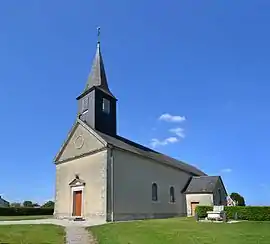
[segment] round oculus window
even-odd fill
[[[78,149],[82,148],[82,147],[84,144],[84,139],[82,135],[80,135],[75,139],[74,143],[76,148]]]

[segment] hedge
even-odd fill
[[[237,218],[241,220],[260,221],[270,221],[270,207],[262,206],[225,206],[224,210],[225,210],[228,219],[234,219],[235,217],[236,212],[237,214]],[[207,217],[207,211],[212,211],[214,207],[210,206],[197,206],[196,208],[196,212],[199,218],[203,218]]]
[[[0,216],[25,216],[42,215],[53,215],[54,209],[52,208],[42,208],[24,207],[19,207],[15,208],[13,207],[0,207]]]
[[[213,210],[213,206],[203,206],[200,205],[196,206],[196,207],[195,211],[199,218],[203,218],[207,217],[207,211],[211,211]]]

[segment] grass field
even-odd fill
[[[0,243],[13,244],[65,244],[65,235],[64,228],[59,226],[51,225],[0,225]]]
[[[172,218],[174,219],[151,220],[116,223],[99,226],[94,226],[89,228],[98,241],[99,244],[177,244],[181,243],[186,244],[254,244],[270,244],[270,222],[243,222],[231,224],[217,223],[197,223],[194,219],[178,218]]]
[[[0,221],[6,220],[10,221],[14,220],[12,221],[21,220],[26,220],[41,219],[45,219],[54,217],[52,216],[0,216]]]

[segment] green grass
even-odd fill
[[[13,244],[65,244],[65,235],[64,228],[59,226],[51,225],[0,225],[0,243]]]
[[[8,220],[9,221],[23,220],[27,220],[42,219],[52,218],[54,216],[0,216],[0,221]]]
[[[149,220],[117,223],[95,226],[89,228],[100,244],[180,244],[242,244],[270,244],[270,222],[243,222],[231,224],[219,223],[197,223],[194,219],[180,218],[171,218],[173,219],[153,220]]]

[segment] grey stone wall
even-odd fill
[[[134,154],[116,149],[113,152],[114,161],[113,168],[114,172],[113,176],[114,190],[114,220],[124,220],[135,219],[156,218],[178,216],[182,216],[186,215],[186,199],[182,191],[189,179],[190,175],[178,169],[165,165],[161,164],[150,159],[144,158]],[[158,202],[152,202],[152,184],[154,181],[158,186]],[[175,190],[175,203],[171,203],[169,190],[172,185]]]

